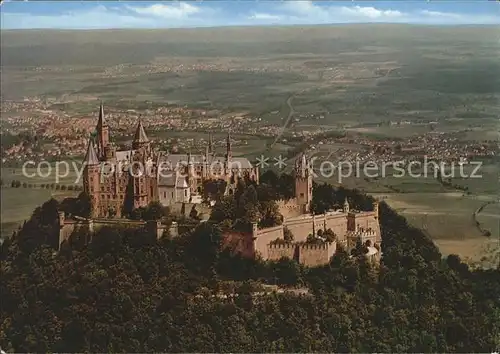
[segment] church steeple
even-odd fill
[[[148,144],[149,140],[146,134],[141,120],[139,120],[138,126],[137,126],[132,145],[133,145],[133,149],[138,149]]]
[[[100,106],[97,127],[97,155],[101,158],[105,158],[105,149],[109,144],[109,127],[105,121],[103,104],[101,100]]]
[[[99,112],[98,123],[97,125],[99,129],[105,125],[104,120],[104,114],[103,103],[101,100]]]

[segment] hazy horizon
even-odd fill
[[[179,28],[276,26],[362,24],[380,23],[385,24],[448,25],[500,25],[499,2],[477,0],[463,3],[445,1],[433,2],[398,1],[390,2],[368,2],[359,3],[335,1],[298,1],[264,2],[254,1],[232,2],[215,1],[205,2],[194,1],[157,3],[151,2],[106,2],[102,3],[65,1],[57,2],[5,2],[1,8],[1,26],[2,30],[27,29],[76,29],[80,30],[95,29],[162,29]]]
[[[294,28],[335,27],[363,26],[368,27],[372,26],[375,27],[389,26],[400,27],[429,27],[444,28],[463,27],[472,28],[497,27],[497,24],[430,24],[408,23],[393,23],[389,22],[385,23],[380,22],[376,23],[366,23],[361,22],[357,23],[341,23],[319,24],[303,24],[265,25],[225,25],[198,27],[186,27],[164,28],[91,28],[87,29],[65,28],[31,28],[9,29],[3,29],[2,32],[37,32],[41,31],[48,32],[96,32],[100,31],[104,32],[117,31],[142,31],[146,32],[165,31],[185,31],[202,30],[225,29],[229,28],[240,29],[253,29]]]

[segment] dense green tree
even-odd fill
[[[149,203],[147,207],[144,210],[142,214],[142,219],[147,221],[150,220],[158,220],[169,215],[169,210],[168,208],[163,206],[160,202],[154,201]]]
[[[90,199],[86,194],[82,192],[75,198],[66,198],[61,202],[59,206],[59,210],[63,211],[69,216],[74,215],[86,218],[89,218],[91,213],[91,203]]]
[[[189,217],[192,219],[197,220],[198,218],[198,211],[196,209],[196,205],[193,205],[190,212]]]
[[[220,223],[235,220],[245,215],[238,204],[239,200],[254,201],[255,191],[246,191],[252,184],[246,183],[238,198],[228,197],[216,204],[210,222],[202,223],[181,237],[157,240],[148,236],[144,229],[103,228],[91,236],[86,229],[78,230],[60,252],[54,252],[53,237],[58,233],[57,218],[61,205],[53,199],[35,210],[31,219],[9,240],[1,246],[0,347],[9,352],[322,352],[494,352],[500,344],[500,269],[471,269],[456,256],[442,257],[432,240],[382,202],[380,207],[383,257],[379,268],[373,268],[362,254],[349,255],[340,245],[330,263],[320,267],[305,268],[288,259],[271,262],[245,258],[224,248]],[[362,193],[325,187],[333,191],[334,195],[323,199],[326,204],[339,205],[348,195],[354,208],[369,208],[373,200]],[[255,283],[308,288],[309,295],[271,293],[256,295]],[[261,204],[257,188],[257,204]]]
[[[203,186],[202,188],[203,192],[203,196],[205,200],[219,200],[223,197],[224,193],[226,190],[226,186],[227,184],[225,180],[219,179],[217,180],[206,180],[203,182]]]
[[[288,242],[293,242],[294,240],[294,236],[292,232],[285,226],[283,230],[284,238],[285,241]]]

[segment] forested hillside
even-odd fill
[[[221,233],[218,224],[207,222],[179,238],[151,240],[140,230],[102,228],[87,247],[77,242],[59,253],[43,244],[58,206],[51,201],[35,212],[30,225],[4,244],[1,253],[2,261],[0,346],[6,351],[27,352],[368,352],[494,352],[500,346],[500,270],[471,270],[454,255],[444,259],[431,241],[385,204],[381,203],[382,263],[376,270],[367,264],[363,256],[351,258],[345,251],[339,250],[328,266],[306,269],[291,261],[269,263],[241,258],[220,247]],[[372,202],[370,198],[354,191],[340,190],[324,185],[315,187],[315,209],[320,210],[331,207],[348,195],[354,206],[360,209]],[[256,283],[308,288],[311,295],[273,294],[257,297],[251,294]],[[232,302],[210,294],[234,292],[238,294]]]

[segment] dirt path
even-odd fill
[[[279,134],[278,134],[273,142],[269,148],[270,149],[275,145],[282,136],[289,125],[293,116],[295,113],[295,111],[292,105],[292,101],[296,94],[293,94],[295,95],[291,95],[287,100],[286,103],[289,109],[289,113],[285,122]],[[301,93],[304,91],[300,92]]]

